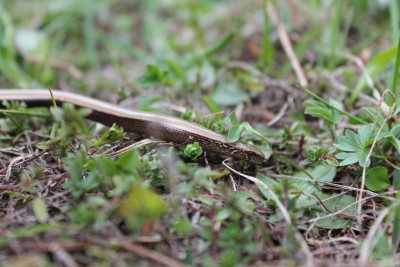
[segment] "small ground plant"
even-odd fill
[[[259,164],[244,160],[235,160],[205,151],[194,137],[182,146],[129,132],[118,125],[107,127],[89,120],[90,109],[55,102],[52,107],[33,107],[21,102],[0,101],[0,263],[5,266],[20,266],[34,263],[40,266],[153,266],[315,266],[324,265],[395,266],[399,264],[400,217],[399,191],[400,185],[400,138],[398,78],[400,65],[399,40],[399,7],[397,1],[271,1],[206,1],[48,0],[36,1],[17,0],[0,2],[0,100],[2,88],[28,89],[49,87],[49,94],[56,89],[87,95],[114,104],[156,113],[173,115],[226,135],[229,143],[242,142],[262,151],[267,160]]]

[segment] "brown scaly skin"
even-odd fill
[[[229,143],[226,136],[217,133],[211,130],[196,124],[171,116],[123,108],[102,101],[72,93],[54,90],[52,91],[56,103],[69,102],[78,107],[88,108],[93,111],[87,118],[104,124],[108,126],[115,124],[123,128],[127,131],[145,135],[157,137],[178,144],[187,144],[197,142],[206,151],[231,157],[235,159],[243,159],[259,165],[265,161],[265,156],[261,151],[250,145],[239,142],[233,143]],[[6,100],[11,101],[23,101],[29,106],[52,106],[53,104],[51,96],[48,90],[39,89],[25,90],[18,90],[0,89],[0,101]]]

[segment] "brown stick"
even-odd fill
[[[268,1],[267,6],[267,10],[269,18],[276,28],[278,36],[284,50],[290,61],[301,86],[306,88],[308,87],[308,83],[301,66],[294,51],[284,25],[280,20],[276,9],[272,3],[272,1]]]
[[[173,267],[185,267],[186,265],[175,259],[167,256],[159,252],[152,250],[146,248],[142,246],[134,244],[130,242],[126,242],[121,245],[121,248],[141,258],[144,258],[164,266]]]

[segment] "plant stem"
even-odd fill
[[[323,103],[332,109],[333,109],[346,116],[356,121],[361,124],[367,125],[368,123],[368,122],[362,119],[356,117],[352,115],[345,111],[343,111],[340,109],[332,105],[328,102],[322,98],[305,88],[300,85],[298,85],[298,88],[309,95],[321,102]]]
[[[400,49],[399,51],[400,43],[400,38],[398,42],[398,47],[397,51],[395,67],[393,73],[393,80],[391,88],[391,92],[392,92],[395,97],[397,93],[397,86],[399,73],[400,63]],[[390,105],[393,105],[394,98],[391,98],[390,103]]]

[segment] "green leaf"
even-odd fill
[[[123,139],[125,134],[122,128],[120,128],[114,124],[94,143],[94,145],[97,149],[98,148],[101,146],[114,143]]]
[[[374,78],[385,69],[386,66],[395,58],[397,51],[397,46],[395,46],[377,55],[367,64],[366,69],[367,72],[372,79]],[[358,95],[363,89],[367,84],[367,80],[364,74],[359,81],[351,96],[349,100],[349,105],[351,105],[357,97]]]
[[[308,146],[310,147],[306,147],[306,150],[308,158],[302,163],[305,165],[321,165],[321,164],[327,167],[331,166],[335,167],[338,166],[338,163],[334,156],[336,152],[336,148],[334,147],[327,148],[324,146],[320,147],[316,146]]]
[[[330,195],[318,192],[317,195],[321,200],[331,199],[323,202],[326,208],[333,212],[340,210],[355,202],[357,200],[353,197],[345,195],[338,197],[332,197],[336,195]],[[322,219],[317,221],[316,226],[320,228],[329,229],[341,229],[345,228],[354,224],[354,219],[341,217],[339,216],[333,216],[335,217]],[[313,209],[317,211],[319,215],[316,217],[321,217],[326,215],[326,211],[322,210],[320,206],[316,205]],[[350,215],[354,215],[356,210],[356,206],[352,206],[345,211]]]
[[[232,212],[232,210],[230,209],[224,208],[226,209],[223,209],[217,213],[216,219],[219,221],[223,221],[227,219],[231,216]]]
[[[145,95],[141,95],[139,101],[139,102],[137,105],[137,109],[145,111],[156,112],[164,113],[162,108],[153,107],[153,104],[163,100],[163,97],[158,96],[154,97],[150,97]]]
[[[371,139],[371,138],[373,131],[373,126],[374,125],[370,124],[364,127],[360,127],[358,130],[358,134],[359,138],[358,137],[359,143],[360,145],[366,147],[368,143],[369,140],[373,141]]]
[[[233,127],[229,130],[228,135],[228,142],[234,143],[238,141],[244,129],[245,128],[241,125],[239,123],[237,119],[236,114],[235,112],[231,112],[230,117],[230,122],[232,123]]]
[[[5,77],[13,82],[18,87],[23,88],[27,88],[33,85],[33,80],[27,74],[20,66],[17,56],[14,35],[13,22],[10,17],[5,8],[1,8],[0,11],[0,59],[0,71],[3,77]]]
[[[180,219],[174,226],[174,230],[179,234],[189,234],[193,232],[194,230],[190,221],[186,219]]]
[[[330,166],[335,167],[339,166],[339,162],[334,158],[332,157],[329,158],[325,160],[327,161],[323,162],[323,166],[329,167]]]
[[[243,122],[241,125],[246,131],[252,133],[256,135],[260,138],[267,144],[269,144],[268,140],[257,131],[247,122]]]
[[[375,120],[376,110],[372,108],[368,107],[363,108],[363,109],[365,113],[370,120],[370,121],[374,121]],[[384,119],[381,112],[378,112],[378,115],[376,120],[376,124],[378,128],[380,128],[384,121]],[[386,124],[385,124],[382,129],[383,132],[386,133],[389,131],[388,125]]]
[[[398,13],[399,6],[397,1],[393,0],[389,2],[391,3],[390,9],[392,26],[392,30],[394,38],[393,39],[398,42],[397,47],[396,58],[395,65],[393,69],[393,77],[392,84],[390,89],[394,96],[397,96],[398,76],[399,71],[400,67],[400,53],[399,49],[400,45],[399,31],[399,27],[398,23],[399,19],[399,11]],[[389,104],[393,106],[394,100],[395,99],[391,98]]]
[[[389,244],[388,239],[386,235],[383,231],[382,229],[378,229],[375,235],[379,237],[378,241],[373,248],[373,249],[370,254],[371,256],[372,257],[376,259],[383,260],[389,259],[392,255],[392,253],[390,249],[389,248]]]
[[[88,192],[98,187],[102,183],[104,182],[104,179],[101,179],[95,169],[90,168],[91,172],[85,178],[83,172],[89,168],[90,158],[86,157],[86,154],[82,151],[75,154],[68,152],[66,162],[68,164],[67,168],[66,168],[70,176],[70,180],[66,183],[64,185],[65,188],[70,188],[72,192],[73,197],[78,198],[82,196],[86,192]]]
[[[154,65],[148,64],[147,67],[147,71],[142,75],[138,78],[139,81],[142,85],[146,87],[150,87],[158,84],[162,84],[168,74],[168,71],[164,70],[163,71],[159,69],[159,67]]]
[[[211,95],[215,102],[222,106],[234,106],[236,105],[244,102],[249,98],[246,92],[245,92],[232,83],[224,83],[222,84],[217,86]]]
[[[192,159],[190,160],[194,160],[197,158],[203,153],[203,149],[201,147],[198,142],[194,142],[196,143],[186,145],[183,152],[181,153],[180,154],[186,157]]]
[[[371,123],[366,126],[360,127],[357,134],[350,130],[345,130],[345,136],[341,136],[337,138],[337,143],[334,144],[335,147],[341,150],[346,152],[339,153],[336,157],[338,159],[343,159],[339,166],[349,165],[358,162],[363,167],[365,163],[369,167],[370,161],[369,159],[368,162],[365,162],[370,149],[368,147],[372,142],[374,136],[373,131],[373,127]]]
[[[27,226],[23,226],[3,235],[0,235],[0,246],[4,246],[10,242],[14,242],[17,240],[50,231],[59,230],[64,231],[70,227],[72,227],[70,225],[58,224],[54,223],[50,224],[48,223],[44,223],[46,224],[36,224]]]
[[[326,106],[322,103],[318,101],[314,100],[306,100],[304,103],[304,105],[310,107],[310,108],[313,107],[326,108]]]
[[[165,62],[167,63],[171,71],[185,83],[187,83],[187,80],[185,72],[179,64],[171,60],[166,60]]]
[[[72,154],[68,154],[68,160],[67,158],[69,164],[66,169],[67,169],[68,172],[71,179],[70,181],[80,181],[82,178],[83,167],[85,154],[84,156],[83,152],[80,152],[75,155],[71,153]]]
[[[339,123],[342,119],[343,115],[342,113],[334,109],[331,109],[331,112],[334,125],[335,124]],[[338,101],[331,99],[329,103],[336,108],[340,110],[342,110],[342,106],[341,105]]]
[[[18,46],[20,50],[29,55],[33,57],[37,57],[42,60],[49,56],[50,48],[51,48],[50,43],[47,37],[44,33],[44,31],[40,31],[26,28],[27,29],[21,29],[16,32],[15,38],[15,42]]]
[[[346,151],[356,151],[360,148],[358,144],[357,143],[357,138],[356,134],[352,131],[347,129],[346,131],[345,129],[345,136],[339,136],[337,139],[337,143],[334,144],[335,147],[341,150]]]
[[[146,223],[155,221],[159,219],[167,210],[167,206],[156,193],[152,190],[143,186],[138,184],[139,185],[132,186],[129,192],[127,197],[121,202],[117,210],[118,214],[124,217],[126,221],[128,227],[132,229],[137,230],[144,226]]]
[[[132,173],[132,171],[136,169],[139,162],[139,156],[137,150],[133,149],[122,154],[117,161],[119,168],[127,173]]]
[[[275,192],[277,189],[282,187],[282,185],[274,180],[273,179],[261,174],[258,174],[257,177],[260,180],[270,189]],[[272,197],[270,191],[261,186],[257,184],[258,187],[260,191],[267,199],[271,199]]]
[[[33,212],[40,223],[43,223],[47,221],[48,217],[48,213],[46,205],[43,199],[39,198],[35,198],[32,203]]]
[[[339,166],[344,166],[353,164],[359,161],[359,157],[357,153],[347,153],[341,152],[343,153],[339,153],[336,157],[339,159],[344,159],[340,162]]]
[[[231,112],[230,117],[231,121],[234,126],[237,125],[239,125],[239,123],[237,119],[236,114],[235,112]]]
[[[215,53],[221,50],[226,46],[227,46],[232,39],[233,39],[235,33],[231,32],[224,38],[214,46],[207,51],[205,53],[205,57],[209,57]]]
[[[392,241],[392,248],[394,252],[398,246],[400,239],[400,205],[396,205],[393,209],[394,217],[393,222]]]
[[[362,119],[359,118],[354,116],[347,112],[337,108],[338,107],[333,106],[328,102],[314,93],[309,90],[304,88],[300,86],[298,86],[298,88],[314,98],[328,107],[348,117],[351,121],[363,124],[365,125],[368,124],[367,122]]]
[[[399,189],[400,187],[400,170],[395,170],[393,174],[393,186],[397,189]]]
[[[397,139],[400,135],[400,123],[397,123],[390,131],[390,133],[396,137]]]
[[[267,66],[272,68],[274,65],[276,56],[276,52],[273,44],[270,38],[270,22],[267,10],[267,0],[264,0],[263,3],[264,3],[262,8],[264,15],[264,30],[262,40],[262,54],[261,61],[264,66]]]
[[[341,104],[337,101],[331,99],[328,104],[330,105],[325,105],[325,104],[315,100],[307,100],[304,104],[310,108],[306,108],[305,114],[308,114],[322,119],[332,126],[340,122],[343,116],[342,108]]]
[[[370,190],[379,192],[384,190],[388,188],[390,185],[390,181],[388,175],[388,169],[383,167],[375,167],[368,171],[366,175],[365,182],[365,186]]]
[[[321,165],[311,168],[307,168],[306,171],[315,178],[316,181],[319,181],[332,182],[336,174],[336,168],[334,167],[328,167]],[[293,180],[291,183],[292,186],[296,188],[296,190],[306,195],[303,196],[310,195],[313,191],[318,192],[320,191],[320,187],[316,185],[316,183],[310,181],[298,180]],[[309,176],[303,172],[299,171],[294,174],[295,177],[309,178]],[[299,207],[298,205],[295,206]]]
[[[326,108],[317,107],[314,107],[306,109],[305,113],[311,115],[315,116],[324,120],[330,125],[332,125],[334,124],[334,120],[332,114],[330,110]]]
[[[222,114],[218,114],[221,112],[221,109],[217,102],[214,101],[214,99],[207,95],[206,95],[204,96],[203,97],[203,101],[204,101],[211,112],[211,113],[216,114],[215,117],[215,118],[217,121],[222,120]]]
[[[290,184],[293,191],[298,194],[302,194],[298,197],[296,204],[296,208],[300,209],[301,208],[313,207],[315,204],[315,202],[311,200],[309,196],[313,193],[318,193],[321,191],[321,187],[314,182],[307,181],[301,180],[292,180]],[[307,172],[313,176],[316,181],[332,182],[334,177],[336,176],[336,167],[328,167],[321,165],[311,168],[306,168]],[[305,173],[300,171],[301,172],[297,172],[292,176],[298,177],[309,178]]]
[[[232,249],[228,249],[226,250],[225,250],[219,254],[219,258],[217,263],[215,263],[215,266],[237,266],[239,261],[239,257],[240,253],[237,251]],[[210,263],[210,265],[205,264],[202,266],[208,266],[212,267]],[[252,251],[256,250],[253,248],[249,250]],[[232,240],[234,240],[234,237],[232,237]]]
[[[268,140],[264,137],[257,131],[248,123],[244,122],[240,124],[239,123],[237,119],[236,114],[235,112],[232,112],[230,116],[230,121],[233,126],[229,131],[228,134],[228,142],[234,143],[238,141],[240,137],[244,130],[251,133],[256,135],[260,138],[267,144],[269,144]]]
[[[100,157],[98,162],[99,162],[100,169],[104,172],[104,174],[110,177],[111,177],[119,173],[119,169],[115,161],[112,160],[105,157]]]
[[[228,135],[228,142],[233,143],[237,142],[239,139],[244,129],[244,128],[239,125],[235,125],[229,130]]]
[[[41,142],[36,144],[36,147],[42,150],[48,149],[52,146],[51,145],[48,141],[46,142]]]
[[[400,154],[400,140],[393,135],[390,134],[390,135],[385,136],[385,139],[391,143],[396,149],[399,154]]]

